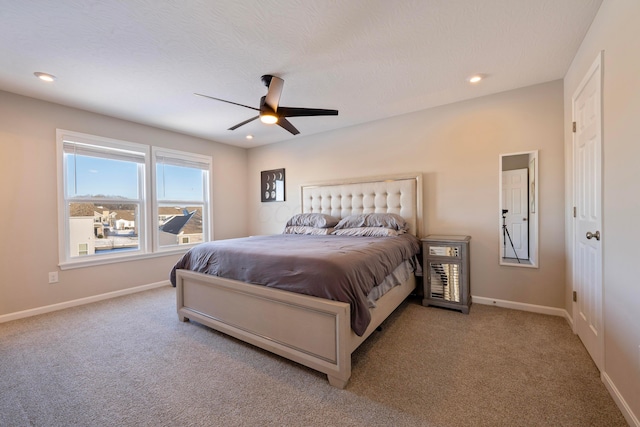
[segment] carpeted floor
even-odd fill
[[[175,312],[175,288],[162,288],[26,319],[0,324],[0,426],[417,426],[627,426],[583,346],[562,318],[474,304],[469,315],[443,309],[422,307],[417,300],[408,299],[353,355],[352,378],[344,391],[330,387],[324,375],[194,323],[180,323]]]

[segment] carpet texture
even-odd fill
[[[438,308],[422,307],[417,299],[408,299],[383,324],[383,329],[373,335],[354,352],[352,376],[345,390],[332,388],[324,375],[192,322],[180,323],[175,310],[175,288],[163,287],[149,291],[25,319],[0,324],[0,426],[418,426],[627,426],[624,418],[609,395],[584,347],[562,318],[474,304],[469,315]]]

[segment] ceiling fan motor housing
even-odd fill
[[[261,80],[266,87],[268,88],[271,82],[273,76],[271,75],[263,75],[262,77],[261,75]]]

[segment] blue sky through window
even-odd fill
[[[194,201],[199,201],[203,200],[203,187],[202,170],[194,168],[164,164],[157,164],[156,170],[157,192],[157,196],[159,200]]]
[[[138,199],[138,169],[139,163],[124,160],[112,159],[74,154],[66,154],[67,191],[68,197],[90,197],[103,196],[111,198],[117,198]],[[159,200],[190,201],[203,201],[203,178],[201,169],[164,164],[156,164],[157,196]]]
[[[67,193],[70,197],[79,196],[105,196],[111,198],[119,198],[138,199],[138,163],[127,161],[80,155],[66,154],[67,179]]]

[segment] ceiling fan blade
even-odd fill
[[[279,117],[290,117],[313,116],[319,116],[338,115],[338,110],[328,109],[307,108],[303,108],[287,107],[281,106],[277,112]]]
[[[282,117],[278,120],[277,124],[294,135],[296,135],[300,133],[286,118]]]
[[[283,87],[284,80],[278,77],[274,76],[270,76],[270,81],[268,87],[268,91],[266,95],[265,104],[269,106],[273,111],[278,111],[278,106],[281,94]]]
[[[237,103],[230,101],[209,96],[197,93],[194,93],[194,95],[211,99],[231,104],[235,105],[240,106],[258,111],[261,109]]]
[[[251,121],[255,120],[260,117],[259,116],[255,116],[236,125],[229,128],[228,130],[234,130],[246,124],[251,122]]]

